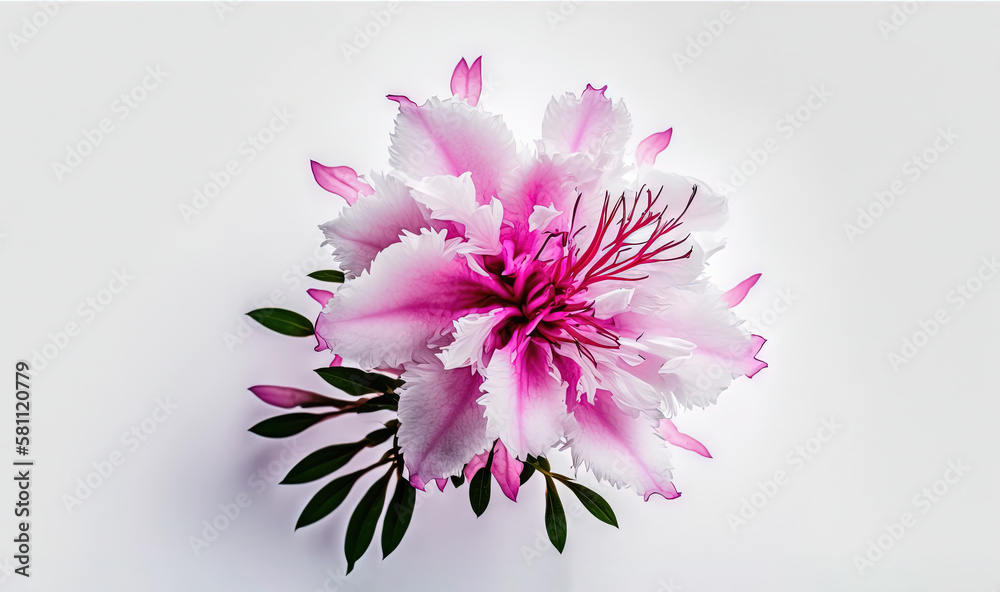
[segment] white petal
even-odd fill
[[[607,319],[615,315],[628,310],[630,302],[635,291],[635,288],[618,288],[600,295],[594,299],[594,311],[597,318]]]
[[[495,351],[485,371],[485,379],[482,389],[485,394],[478,400],[486,407],[487,429],[491,437],[499,437],[515,457],[523,460],[527,454],[542,455],[563,437],[570,419],[566,411],[566,384],[561,380],[552,364],[552,355],[548,347],[529,342],[525,350],[516,356],[513,339],[505,348]]]
[[[445,369],[451,369],[468,366],[477,369],[482,365],[482,359],[486,343],[496,326],[510,315],[503,312],[507,309],[497,308],[485,313],[470,314],[454,321],[455,333],[454,341],[443,349],[437,356],[443,363]]]
[[[324,244],[333,245],[335,258],[346,273],[356,276],[367,269],[377,253],[392,244],[398,242],[403,231],[417,232],[428,225],[428,215],[425,209],[413,200],[408,189],[400,179],[390,176],[372,175],[371,179],[375,190],[373,195],[362,195],[353,206],[344,209],[339,217],[320,226],[328,240]]]
[[[480,394],[481,377],[467,369],[447,370],[437,362],[430,364],[408,364],[402,377],[405,383],[399,394],[399,443],[412,483],[421,488],[433,479],[444,478],[460,474],[465,464],[475,455],[487,449],[494,441],[486,434],[486,420],[483,415],[483,408],[476,402]]]
[[[562,212],[556,209],[552,203],[548,206],[534,205],[533,212],[529,217],[529,231],[535,231],[546,228],[550,222],[562,214]]]
[[[498,199],[492,198],[489,204],[480,206],[476,200],[476,190],[470,173],[464,173],[460,177],[446,176],[436,176],[409,183],[413,190],[413,197],[430,210],[432,219],[456,222],[464,226],[464,234],[471,248],[466,252],[493,255],[500,253],[500,227],[503,221],[503,207]]]
[[[330,345],[334,353],[357,360],[366,369],[384,365],[395,367],[412,360],[430,362],[435,360],[431,346],[445,341],[444,335],[451,331],[453,321],[478,307],[481,297],[477,277],[456,250],[461,243],[459,239],[445,240],[445,232],[436,233],[425,229],[421,235],[404,235],[401,242],[391,245],[376,256],[369,271],[347,282],[330,302],[323,314],[327,321],[321,335]]]
[[[488,114],[480,108],[475,108],[459,100],[432,98],[419,107],[407,101],[400,101],[400,112],[397,117],[395,129],[391,137],[390,165],[410,177],[417,179],[439,175],[459,176],[466,172],[471,172],[479,204],[486,204],[498,191],[502,177],[516,165],[515,148],[513,136],[500,117]]]
[[[600,389],[593,404],[585,400],[572,407],[576,425],[568,436],[574,464],[578,467],[585,465],[599,478],[619,487],[624,486],[632,487],[646,499],[655,492],[669,499],[679,495],[671,482],[671,470],[670,457],[665,441],[657,435],[655,429],[656,423],[644,415],[627,413],[616,405],[610,392]]]
[[[568,92],[561,98],[550,101],[544,117],[542,135],[547,152],[621,154],[630,136],[631,130],[630,116],[621,101],[615,106],[604,94],[606,87],[596,90],[589,84],[580,97]]]

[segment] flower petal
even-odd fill
[[[321,335],[327,328],[326,326],[328,322],[321,310],[315,322],[315,328],[314,333],[317,340],[317,345],[314,351],[321,351],[330,349],[329,345]],[[306,292],[324,308],[326,307],[330,299],[334,298],[334,293],[326,290],[312,289],[308,289]]]
[[[488,114],[459,100],[431,98],[421,106],[416,106],[411,102],[397,97],[401,108],[391,137],[390,165],[413,179],[442,175],[460,176],[469,171],[475,185],[478,204],[486,205],[497,193],[502,177],[516,165],[515,148],[513,136],[500,117]]]
[[[504,494],[515,503],[520,484],[520,477],[524,464],[511,455],[501,440],[498,440],[494,447],[494,456],[491,471]]]
[[[444,232],[436,233],[426,229],[419,235],[406,234],[399,243],[391,245],[377,255],[371,264],[371,269],[343,285],[324,314],[328,322],[320,335],[340,354],[357,360],[367,370],[382,365],[394,367],[409,361],[430,362],[436,360],[430,347],[444,341],[443,335],[452,329],[453,321],[477,310],[482,292],[478,277],[456,251],[461,244],[458,239],[446,240]]]
[[[270,385],[258,385],[249,388],[249,390],[264,402],[274,406],[285,408],[293,408],[304,404],[313,403],[321,404],[330,400],[329,398],[319,394],[304,390],[291,387],[286,387]]]
[[[635,488],[647,500],[654,493],[672,500],[680,495],[671,482],[671,467],[666,443],[656,433],[650,418],[640,414],[633,416],[623,411],[616,405],[610,392],[605,390],[598,390],[593,404],[585,399],[574,405],[572,412],[578,426],[568,437],[575,467],[585,465],[599,478],[619,487],[628,486]]]
[[[399,391],[399,443],[412,485],[421,489],[432,480],[461,474],[463,468],[472,457],[486,449],[493,443],[486,433],[486,420],[483,416],[483,408],[476,402],[480,394],[481,377],[467,369],[445,370],[438,362],[429,364],[408,364],[402,376],[404,384]]]
[[[528,221],[529,225],[529,231],[533,231],[543,230],[547,228],[551,222],[563,213],[555,208],[553,204],[548,205],[550,206],[533,205],[533,212],[529,217]]]
[[[661,419],[656,432],[668,443],[694,452],[706,458],[713,458],[706,448],[702,443],[690,436],[679,431],[671,420],[667,419]]]
[[[513,314],[519,314],[520,310],[513,308],[496,308],[485,313],[478,313],[467,315],[454,321],[455,333],[454,341],[443,348],[437,356],[443,363],[446,369],[470,366],[474,369],[478,369],[482,364],[482,359],[485,352],[493,349],[492,334],[497,325]]]
[[[756,357],[767,340],[759,335],[753,334],[751,337],[751,342],[747,349],[746,358],[747,367],[745,374],[748,378],[752,378],[757,372],[769,366],[766,362],[760,360]]]
[[[481,56],[475,60],[470,68],[463,57],[454,70],[450,85],[452,94],[474,107],[478,104],[482,89]]]
[[[503,209],[500,200],[492,198],[489,204],[480,206],[476,200],[476,189],[470,173],[464,173],[459,177],[447,176],[443,175],[425,178],[420,181],[411,181],[412,194],[415,199],[430,210],[432,219],[456,222],[462,225],[464,235],[471,247],[470,253],[495,255],[500,253],[500,228],[503,221]]]
[[[748,277],[736,286],[723,294],[721,298],[731,308],[741,303],[751,289],[761,277],[760,273]]]
[[[589,84],[578,99],[573,93],[567,93],[561,98],[551,100],[547,108],[543,122],[542,135],[547,152],[572,153],[574,152],[593,153],[600,151],[617,154],[622,152],[631,132],[630,116],[622,103],[613,105],[611,100],[604,96],[607,86],[597,89]]]
[[[513,456],[509,452],[501,440],[497,440],[493,449],[494,457],[491,472],[503,492],[507,497],[516,502],[516,498],[520,484],[520,476],[524,465]],[[480,469],[484,467],[488,461],[489,449],[473,457],[466,466],[464,470],[465,479],[470,481]]]
[[[479,402],[485,406],[488,433],[503,440],[509,451],[517,458],[524,458],[527,454],[542,455],[563,436],[569,420],[565,405],[566,386],[559,377],[552,363],[552,354],[548,346],[539,345],[531,340],[526,341],[522,350],[518,352],[516,341],[512,339],[504,349],[495,351],[484,373],[483,394]]]
[[[324,189],[342,197],[347,201],[348,205],[354,205],[358,199],[360,195],[371,195],[375,192],[372,187],[360,180],[356,172],[351,168],[346,166],[328,167],[311,160],[311,166],[314,177],[318,184]]]
[[[636,161],[637,165],[640,169],[649,167],[653,165],[658,154],[662,152],[669,144],[672,136],[672,127],[664,131],[652,134],[641,141],[638,146],[636,152]]]
[[[333,245],[334,257],[348,274],[357,276],[367,269],[376,255],[390,245],[398,242],[403,231],[418,232],[429,224],[429,218],[424,208],[414,201],[407,186],[397,177],[373,175],[372,179],[375,186],[374,195],[360,197],[354,206],[343,211],[339,217],[320,226],[328,240],[323,243]]]

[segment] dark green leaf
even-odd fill
[[[416,489],[401,477],[397,483],[383,522],[381,538],[383,558],[387,557],[398,545],[402,539],[410,523],[415,506],[416,494]]]
[[[366,446],[366,441],[353,443],[333,445],[318,450],[308,455],[293,467],[281,482],[283,484],[294,484],[303,483],[315,480],[330,474],[343,467],[361,450]]]
[[[365,437],[363,441],[366,446],[371,447],[383,443],[396,434],[398,428],[395,426],[389,427],[381,428],[370,433]]]
[[[520,477],[520,484],[522,485],[526,483],[535,472],[535,468],[530,464],[525,463],[523,467]]]
[[[375,482],[362,498],[353,513],[348,523],[345,541],[345,554],[348,564],[347,571],[348,575],[352,571],[357,560],[361,558],[368,548],[373,538],[376,527],[384,505],[387,485],[391,475],[391,471]]]
[[[546,472],[551,472],[551,468],[549,463],[546,458],[539,456],[536,460],[537,464]]]
[[[451,477],[451,481],[454,487],[458,488],[464,484],[464,475],[460,474],[459,475]]]
[[[557,550],[562,553],[566,542],[567,528],[566,519],[562,504],[559,498],[554,481],[551,477],[546,476],[546,490],[545,497],[546,501],[545,516],[545,523],[546,531],[550,540]]]
[[[305,317],[295,312],[278,308],[261,308],[246,314],[268,329],[286,335],[298,337],[307,337],[314,335],[314,329],[311,321]]]
[[[481,516],[485,511],[490,501],[491,489],[491,476],[490,472],[486,467],[482,467],[476,473],[470,481],[469,492],[471,505],[477,517]]]
[[[366,469],[336,479],[320,489],[306,505],[296,524],[296,529],[309,525],[325,517],[337,508],[345,499],[355,483],[367,470]]]
[[[343,283],[345,280],[345,276],[342,271],[328,270],[319,270],[308,274],[308,277],[321,281],[336,283]]]
[[[331,414],[296,413],[292,413],[274,417],[264,420],[248,429],[253,433],[263,437],[274,438],[288,437],[299,433],[328,417]]]
[[[359,396],[376,392],[385,393],[401,385],[403,382],[384,375],[364,372],[358,369],[343,367],[326,367],[315,370],[326,382],[350,395]]]
[[[617,528],[618,524],[614,513],[611,507],[599,494],[580,484],[572,481],[565,480],[563,482],[576,496],[587,510],[594,516],[600,520]]]
[[[469,489],[470,501],[472,507],[477,517],[481,516],[485,511],[490,501],[492,481],[491,474],[491,468],[493,457],[493,451],[492,448],[487,460],[487,464],[478,470],[470,481]]]
[[[389,394],[384,394],[373,398],[366,401],[356,408],[354,412],[361,413],[368,413],[383,410],[397,410],[399,399],[398,395],[393,393]]]

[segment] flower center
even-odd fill
[[[534,256],[522,255],[516,263],[514,272],[498,273],[496,295],[507,306],[509,314],[497,331],[502,346],[513,340],[520,344],[530,338],[542,339],[558,349],[563,344],[575,345],[583,356],[596,363],[590,348],[616,349],[620,345],[613,320],[597,318],[594,299],[587,297],[588,290],[600,282],[635,282],[649,277],[635,270],[641,266],[689,258],[693,248],[677,256],[671,251],[684,243],[690,235],[675,240],[667,236],[682,224],[682,218],[694,200],[698,188],[695,184],[684,208],[675,216],[668,216],[669,206],[658,206],[663,187],[655,195],[645,186],[630,199],[623,194],[612,202],[610,195],[606,194],[600,218],[587,246],[577,244],[577,237],[586,227],[575,228],[578,207],[582,196],[577,197],[569,230],[545,232],[546,238]]]

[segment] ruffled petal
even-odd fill
[[[691,232],[716,230],[724,223],[728,215],[728,205],[725,196],[715,193],[703,182],[677,174],[654,170],[650,170],[641,177],[642,184],[655,195],[659,192],[660,196],[657,202],[658,207],[667,207],[667,219],[683,214],[682,223],[677,229],[678,239]]]
[[[409,188],[397,177],[373,175],[372,179],[375,186],[375,195],[362,196],[353,207],[344,210],[338,218],[320,226],[327,239],[324,244],[333,245],[333,255],[345,272],[355,276],[367,269],[376,255],[390,245],[399,242],[401,234],[405,231],[416,233],[430,224],[427,211],[411,197]]]
[[[481,366],[484,354],[493,349],[493,331],[500,323],[513,314],[519,314],[520,310],[513,308],[497,308],[484,313],[477,313],[464,316],[454,322],[455,331],[453,340],[449,345],[445,346],[437,356],[443,363],[445,368],[450,369],[468,366],[475,370]]]
[[[657,344],[665,339],[677,345],[674,356],[651,348],[647,349],[642,363],[633,367],[617,364],[617,375],[621,382],[616,388],[629,384],[635,393],[618,393],[631,403],[634,397],[649,404],[659,401],[670,410],[676,410],[676,403],[685,408],[705,407],[716,402],[719,394],[729,386],[735,377],[750,375],[767,365],[755,358],[764,340],[748,333],[718,292],[674,289],[661,298],[662,309],[653,314],[641,314],[631,311],[615,316],[615,322],[625,334],[639,337],[637,343]],[[628,373],[627,379],[622,377],[622,373]],[[658,393],[653,400],[651,393]]]
[[[476,402],[480,394],[481,377],[467,369],[446,370],[438,363],[425,364],[408,364],[402,377],[404,383],[399,392],[399,443],[412,485],[421,489],[432,480],[461,474],[463,468],[472,457],[486,449],[492,444],[492,438],[487,436],[483,408]]]
[[[436,361],[431,347],[445,342],[443,335],[451,330],[453,321],[477,310],[484,292],[478,276],[456,252],[461,243],[459,239],[446,240],[444,232],[436,233],[425,229],[420,235],[405,235],[400,242],[389,246],[375,257],[370,270],[344,284],[324,313],[327,321],[321,335],[337,353],[356,360],[366,369],[382,366],[396,367],[412,360],[423,362]]]
[[[461,224],[462,234],[469,243],[469,253],[486,255],[495,255],[500,253],[500,228],[503,221],[503,208],[499,200],[493,197],[488,205],[479,205],[476,196],[476,189],[470,173],[463,173],[460,177],[446,176],[436,176],[410,182],[413,198],[430,210],[432,219],[449,221]]]
[[[542,135],[547,152],[575,153],[573,152],[590,153],[603,152],[617,154],[622,152],[631,132],[631,122],[629,114],[621,101],[615,106],[611,100],[604,96],[607,86],[597,89],[589,84],[578,99],[573,93],[567,93],[559,99],[553,98],[548,105],[543,122]]]
[[[618,487],[628,486],[633,488],[647,500],[654,493],[672,500],[680,495],[671,482],[671,468],[668,449],[664,440],[658,436],[650,419],[642,414],[634,416],[624,412],[616,405],[610,392],[605,390],[598,390],[593,404],[585,399],[573,406],[572,410],[577,426],[568,436],[574,464],[577,468],[584,465],[598,477]]]
[[[318,184],[324,189],[342,197],[347,201],[348,205],[354,205],[360,196],[372,195],[374,191],[372,187],[360,180],[356,172],[351,168],[346,166],[330,167],[325,166],[315,161],[311,161],[311,166],[314,177]]]
[[[401,97],[390,97],[399,102],[400,110],[391,139],[390,154],[390,165],[413,179],[442,175],[459,176],[470,171],[475,186],[478,204],[486,205],[498,192],[502,177],[516,165],[514,138],[500,117],[491,115],[460,100],[432,98],[419,107]]]
[[[565,405],[566,386],[559,377],[552,363],[552,355],[549,348],[528,340],[521,351],[516,350],[516,342],[512,339],[507,346],[494,352],[484,374],[483,395],[479,402],[484,405],[490,435],[501,439],[514,456],[522,459],[527,455],[542,455],[564,435],[569,419]]]

